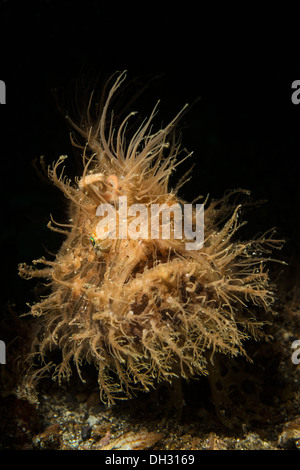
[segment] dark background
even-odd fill
[[[282,25],[262,18],[257,12],[247,27],[244,21],[249,12],[235,12],[239,19],[231,24],[219,11],[218,22],[215,10],[207,14],[187,3],[162,9],[162,4],[139,3],[131,5],[90,1],[79,2],[63,1],[13,2],[9,0],[0,2],[1,28],[1,79],[6,82],[7,104],[0,109],[1,206],[1,306],[15,302],[17,311],[23,313],[26,301],[31,300],[33,283],[17,278],[17,264],[47,254],[44,248],[56,252],[64,238],[46,228],[50,212],[57,221],[63,222],[66,201],[55,188],[40,179],[31,162],[43,155],[48,165],[64,153],[69,155],[66,172],[72,174],[72,149],[69,138],[69,128],[57,106],[54,89],[66,107],[70,106],[77,78],[88,87],[97,79],[108,76],[117,70],[128,70],[128,78],[161,76],[151,82],[137,109],[142,116],[146,115],[160,98],[160,112],[156,119],[158,126],[172,118],[186,102],[192,103],[201,97],[183,117],[183,146],[195,153],[189,163],[195,163],[192,180],[183,190],[183,197],[190,202],[198,193],[220,198],[227,189],[243,188],[251,190],[253,199],[269,201],[249,214],[246,235],[250,237],[257,232],[277,226],[279,236],[288,240],[281,255],[284,260],[298,260],[300,252],[299,234],[300,228],[299,205],[300,107],[291,103],[292,82],[300,78],[300,61],[297,54],[291,54],[292,41],[284,45]],[[177,176],[187,167],[183,165]]]

